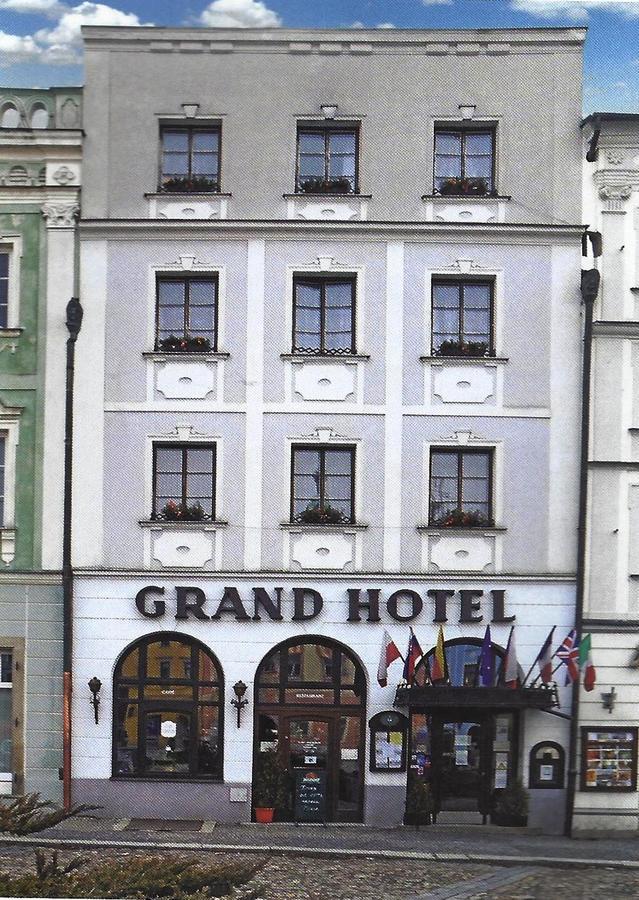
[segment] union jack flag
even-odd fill
[[[566,675],[565,684],[567,685],[579,679],[579,646],[576,632],[573,628],[566,637],[556,652],[556,656],[563,662],[566,667]]]

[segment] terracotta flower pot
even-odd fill
[[[255,807],[255,818],[258,823],[272,823],[274,816],[274,808],[267,808]]]

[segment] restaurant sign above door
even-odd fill
[[[159,619],[171,614],[178,621],[191,619],[213,621],[231,618],[237,621],[310,621],[321,615],[325,599],[317,589],[306,587],[297,587],[287,590],[279,586],[269,590],[263,587],[254,587],[241,594],[237,587],[225,586],[215,597],[208,597],[201,587],[182,586],[176,587],[173,595],[168,595],[164,587],[151,585],[141,588],[135,598],[136,609],[146,618]],[[506,615],[506,590],[463,589],[459,590],[429,589],[422,591],[402,587],[386,595],[378,588],[351,588],[345,590],[343,599],[344,621],[351,623],[365,622],[378,623],[384,618],[400,622],[413,622],[417,620],[445,623],[453,616],[459,623],[478,623],[490,616],[491,623],[507,623],[515,621],[515,615]]]

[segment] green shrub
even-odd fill
[[[57,807],[51,802],[41,800],[38,792],[19,796],[9,802],[0,802],[0,832],[4,832],[17,835],[25,835],[43,830],[53,826],[67,819],[100,808],[96,806],[80,805],[76,806],[67,811]]]
[[[419,826],[431,823],[434,807],[431,786],[420,779],[412,776],[409,780],[406,801],[405,816],[404,820],[405,824]]]
[[[497,818],[506,820],[517,819],[525,819],[528,814],[528,794],[521,780],[517,779],[510,784],[496,795],[494,806],[494,814]]]
[[[275,750],[269,750],[260,753],[257,759],[252,791],[253,803],[254,807],[283,809],[287,802],[287,772],[280,764]]]

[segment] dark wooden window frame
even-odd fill
[[[188,174],[183,177],[198,177],[197,173],[192,173],[193,151],[193,134],[199,132],[211,132],[216,131],[218,135],[218,142],[217,191],[171,191],[166,193],[209,193],[216,194],[221,192],[222,162],[222,121],[216,121],[206,122],[202,120],[198,120],[197,124],[188,124],[181,120],[172,121],[166,120],[160,123],[158,171],[158,191],[163,193],[163,137],[165,132],[174,131],[188,132],[189,136],[188,147]]]
[[[222,781],[224,761],[224,674],[220,662],[208,647],[196,639],[178,632],[160,632],[146,635],[127,646],[118,659],[113,676],[112,755],[112,777],[126,780],[187,781],[193,780]],[[198,774],[197,770],[186,774],[149,773],[117,774],[117,748],[118,706],[124,702],[138,706],[138,725],[137,748],[143,747],[143,722],[148,706],[154,711],[162,707],[163,701],[144,698],[144,685],[188,685],[193,687],[193,699],[187,700],[165,701],[166,709],[173,708],[179,704],[192,707],[191,719],[198,722],[200,706],[216,707],[218,711],[218,740],[217,751],[219,760],[218,771],[213,774]],[[165,679],[158,677],[147,678],[144,674],[148,645],[163,640],[179,641],[191,647],[191,677]],[[213,662],[217,677],[215,681],[198,680],[198,652],[204,652]],[[137,676],[133,678],[122,677],[121,668],[126,659],[135,650],[139,651]],[[203,687],[218,687],[218,701],[200,701],[198,688]],[[119,686],[137,687],[138,697],[123,700],[119,695]],[[190,765],[196,768],[197,752],[197,742],[192,740]]]
[[[635,726],[621,726],[591,725],[589,726],[581,726],[580,730],[581,738],[581,769],[580,790],[592,793],[624,793],[637,791],[638,740],[639,729]],[[587,767],[587,753],[588,747],[587,734],[592,731],[610,732],[632,732],[633,736],[632,747],[631,772],[631,786],[589,786],[586,779]]]
[[[497,136],[497,125],[490,123],[483,125],[479,123],[466,125],[457,122],[448,124],[444,123],[436,124],[433,133],[433,193],[438,195],[437,178],[442,176],[437,176],[437,166],[436,139],[439,134],[450,134],[461,135],[462,140],[461,153],[461,176],[445,176],[462,178],[478,176],[466,176],[465,172],[466,158],[466,136],[470,134],[489,134],[492,142],[491,167],[490,183],[488,192],[485,196],[495,195],[497,191],[496,182],[496,158]]]
[[[429,525],[434,526],[438,524],[433,519],[433,505],[432,488],[433,480],[432,465],[434,453],[445,453],[458,456],[457,470],[457,509],[461,510],[462,484],[462,469],[461,460],[464,454],[488,455],[489,459],[488,494],[488,516],[489,524],[484,527],[491,527],[494,523],[494,479],[495,449],[491,447],[470,447],[459,448],[444,446],[431,445],[429,457]],[[471,528],[476,526],[458,526]]]
[[[170,282],[185,284],[185,298],[183,306],[183,321],[184,327],[182,336],[178,333],[175,337],[185,337],[189,335],[190,301],[190,284],[212,282],[215,287],[215,295],[213,323],[213,338],[211,345],[210,352],[217,352],[218,342],[219,300],[219,271],[209,273],[199,273],[191,275],[186,275],[170,273],[156,273],[156,280],[155,342],[155,349],[159,351],[160,299],[160,284]]]
[[[320,453],[320,488],[319,509],[325,509],[325,460],[326,452],[334,451],[349,452],[351,464],[351,484],[350,496],[351,516],[350,520],[339,524],[351,525],[356,523],[355,506],[355,463],[356,445],[330,445],[292,444],[291,449],[290,502],[290,523],[296,523],[295,512],[295,452],[300,451],[311,451]]]
[[[489,311],[489,334],[488,357],[495,356],[495,278],[469,278],[471,279],[433,276],[431,283],[431,354],[436,355],[434,322],[435,316],[435,287],[440,286],[447,286],[451,285],[460,288],[460,326],[458,336],[460,342],[464,342],[464,288],[468,286],[488,286],[490,290]]]
[[[214,521],[216,513],[217,444],[213,442],[193,442],[183,443],[166,441],[155,441],[153,445],[152,474],[152,508],[151,519],[161,521],[157,507],[157,451],[161,449],[182,450],[182,467],[181,476],[181,488],[182,494],[181,503],[188,505],[189,501],[186,492],[187,469],[186,462],[188,450],[200,450],[204,449],[212,451],[212,505],[211,514],[203,521]]]
[[[324,180],[331,180],[330,171],[330,156],[328,135],[333,134],[342,134],[355,135],[355,162],[354,185],[352,196],[360,193],[359,177],[360,137],[360,128],[359,123],[351,123],[341,122],[332,124],[310,124],[298,123],[296,137],[296,156],[295,189],[296,193],[304,194],[300,186],[300,134],[305,133],[311,133],[320,134],[324,139],[324,155],[325,159],[324,172]],[[348,176],[333,176],[334,178]]]
[[[292,353],[307,356],[344,356],[356,354],[356,316],[357,294],[357,275],[335,275],[325,276],[310,274],[296,273],[293,278],[292,302],[293,306],[292,325]],[[351,284],[351,345],[349,350],[331,350],[325,348],[326,336],[326,285],[339,283]],[[296,347],[297,316],[297,287],[301,284],[310,284],[320,287],[320,350],[306,350]]]
[[[409,719],[404,715],[394,710],[385,710],[372,717],[369,722],[369,736],[370,740],[369,761],[369,770],[372,772],[380,772],[388,774],[400,772],[405,772],[407,767],[409,731]],[[379,767],[376,762],[375,743],[375,734],[391,732],[389,731],[401,731],[402,735],[402,745],[401,764],[399,768],[389,768]],[[400,722],[400,726],[396,728],[392,728],[386,725],[381,722],[381,716],[391,713],[399,717]]]
[[[565,770],[565,750],[558,742],[544,740],[537,743],[531,748],[529,756],[529,789],[562,789],[564,786]],[[550,781],[543,781],[539,778],[537,770],[538,761],[537,753],[544,748],[552,749],[557,751],[559,755],[557,764],[558,772],[557,776]],[[545,765],[541,761],[538,765]]]

